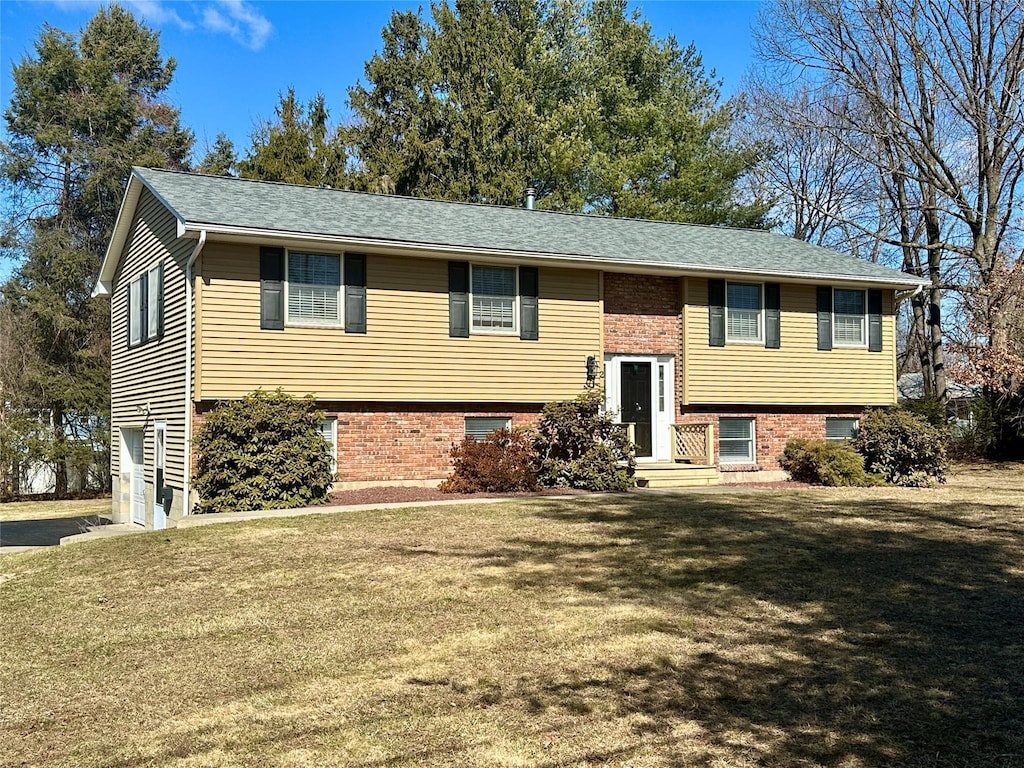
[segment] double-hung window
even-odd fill
[[[762,286],[758,284],[749,284],[728,282],[726,292],[726,340],[730,342],[763,342]]]
[[[287,319],[288,323],[324,326],[340,326],[342,322],[341,257],[336,255],[289,251],[287,257]]]
[[[332,475],[337,474],[337,457],[338,453],[337,444],[337,419],[332,417],[323,419],[319,423],[319,433],[330,446],[331,469]]]
[[[135,346],[163,335],[163,265],[159,264],[143,273],[129,284],[128,303],[128,338],[129,346]]]
[[[472,331],[495,331],[516,332],[516,308],[517,292],[516,268],[473,264],[471,268],[471,313]]]
[[[755,464],[754,420],[747,418],[719,418],[719,447],[720,463],[725,464]]]
[[[864,346],[866,342],[866,307],[865,290],[837,289],[833,290],[833,336],[834,344],[838,346]]]

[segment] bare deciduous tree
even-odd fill
[[[1016,246],[1020,198],[1019,183],[1024,170],[1024,117],[1021,83],[1024,67],[1024,7],[1015,0],[777,0],[763,10],[758,36],[759,52],[765,67],[760,92],[789,92],[794,113],[785,117],[787,129],[795,123],[814,137],[817,146],[833,144],[823,163],[842,163],[839,201],[821,191],[784,183],[781,187],[835,230],[846,226],[901,254],[903,268],[928,276],[930,284],[925,300],[915,307],[911,335],[928,342],[919,349],[929,391],[944,400],[946,396],[942,317],[944,291],[952,289],[954,298],[975,293],[986,300],[984,344],[998,351],[1008,344],[1008,316],[990,297],[998,295],[987,286],[1021,257],[1006,252]],[[880,216],[870,215],[856,200],[878,199]],[[861,179],[866,187],[851,191],[850,179]],[[978,301],[968,304],[968,312],[978,312]],[[779,160],[792,162],[792,148]]]

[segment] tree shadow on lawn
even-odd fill
[[[598,524],[599,535],[573,542],[519,538],[497,551],[472,553],[488,568],[505,568],[504,578],[523,590],[567,584],[603,603],[627,602],[662,611],[665,617],[645,629],[675,636],[680,653],[616,666],[571,684],[548,679],[522,680],[517,692],[533,710],[587,708],[587,701],[609,703],[621,714],[643,712],[645,730],[664,735],[680,722],[697,721],[711,744],[762,765],[787,765],[1024,766],[1024,587],[1019,510],[988,505],[1003,525],[974,528],[953,510],[889,500],[836,500],[801,494],[732,501],[707,497],[629,497],[607,500],[588,513],[578,505],[546,506],[536,514],[568,523]],[[691,753],[676,764],[692,765]]]

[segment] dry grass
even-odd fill
[[[0,523],[5,522],[90,516],[109,513],[111,509],[111,499],[107,498],[79,500],[6,502],[0,503]]]
[[[864,489],[550,500],[301,518],[153,533],[7,558],[13,577],[0,587],[0,690],[3,694],[0,763],[77,766],[844,766],[1018,766],[1024,764],[1024,467],[968,467],[939,490]]]

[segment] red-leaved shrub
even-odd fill
[[[531,430],[522,428],[511,430],[497,430],[489,434],[485,440],[480,441],[468,436],[461,442],[452,446],[453,469],[449,477],[438,487],[443,493],[500,492],[533,491],[537,489],[537,456],[534,450],[534,438]]]

